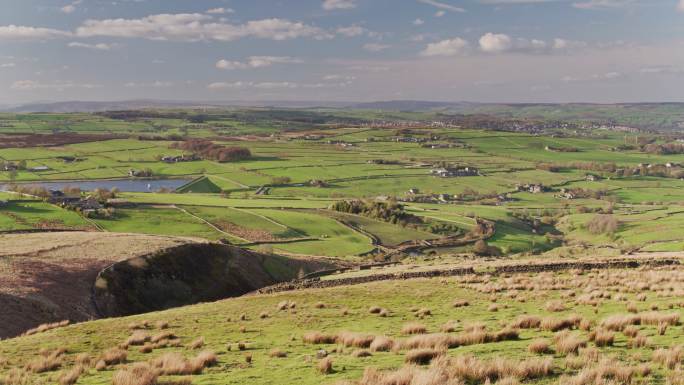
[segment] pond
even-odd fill
[[[98,188],[111,190],[112,188],[116,188],[122,192],[154,192],[163,189],[167,189],[172,191],[191,181],[193,179],[126,179],[124,180],[100,180],[78,181],[42,182],[21,183],[21,185],[43,187],[47,189],[58,190],[62,190],[66,187],[77,187],[84,191],[91,191]],[[6,184],[0,184],[0,191],[6,190],[8,185]]]

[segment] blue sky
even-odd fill
[[[684,0],[192,0],[0,0],[0,104],[11,104],[35,101],[81,100],[115,100],[141,98],[185,100],[305,100],[356,101],[407,99],[456,101],[559,102],[684,101]]]

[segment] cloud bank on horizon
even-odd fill
[[[540,101],[557,102],[684,101],[684,0],[304,0],[293,2],[278,0],[114,0],[6,0],[0,16],[0,104],[11,104],[40,100],[106,100],[140,98],[215,100],[302,100],[359,101],[401,99],[530,102]]]

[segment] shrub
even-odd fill
[[[347,347],[368,348],[374,340],[374,336],[360,333],[352,332],[339,332],[336,337],[336,342],[342,344]]]
[[[615,233],[618,229],[619,225],[619,221],[612,215],[608,214],[597,214],[585,224],[586,229],[591,233],[596,235],[603,234],[611,235]]]
[[[111,348],[100,355],[100,360],[104,362],[107,366],[115,364],[123,363],[126,361],[128,352],[119,348]]]

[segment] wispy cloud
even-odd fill
[[[10,88],[14,90],[31,91],[31,90],[50,89],[60,91],[62,90],[78,88],[87,89],[99,88],[100,85],[85,83],[81,83],[69,81],[58,81],[46,83],[30,80],[20,80],[13,83]]]
[[[68,47],[75,48],[82,48],[86,49],[104,51],[108,51],[116,47],[116,45],[112,44],[100,43],[94,44],[90,44],[78,42],[72,42],[68,44]]]
[[[354,0],[325,0],[322,4],[322,8],[326,10],[348,9],[352,9],[356,7],[356,4]]]
[[[275,64],[284,64],[303,63],[303,60],[298,58],[283,56],[250,56],[246,62],[224,60],[226,59],[219,60],[216,64],[216,68],[224,70],[230,70],[254,68],[260,68],[269,67]]]
[[[437,42],[428,44],[426,48],[421,52],[421,56],[431,57],[432,56],[454,56],[459,55],[465,52],[469,45],[467,41],[459,37],[450,39],[444,40]]]
[[[457,12],[465,12],[465,9],[460,7],[443,2],[438,1],[434,0],[418,0],[418,2],[426,4],[431,5],[440,9],[448,11]]]

